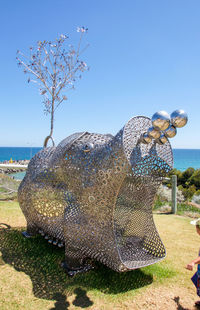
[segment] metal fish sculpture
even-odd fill
[[[140,268],[157,262],[165,257],[165,249],[154,224],[152,209],[155,194],[165,175],[169,172],[173,165],[173,157],[171,147],[168,138],[174,137],[178,127],[183,127],[187,122],[187,114],[182,110],[173,111],[170,119],[169,115],[163,111],[154,114],[151,121],[148,117],[138,116],[131,118],[128,122],[115,136],[84,132],[74,134],[66,138],[56,147],[45,148],[39,152],[31,159],[25,176],[19,188],[18,195],[19,203],[27,221],[27,231],[22,233],[26,237],[30,237],[40,233],[48,242],[61,247],[65,245],[65,262],[63,266],[70,276],[89,270],[93,266],[87,263],[88,258],[96,260],[119,272]]]

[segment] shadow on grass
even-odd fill
[[[177,310],[190,310],[188,308],[184,308],[180,303],[180,297],[178,297],[180,296],[176,297],[173,299],[177,305]]]
[[[173,215],[173,213],[171,212],[166,212],[158,211],[152,214],[155,214],[158,215],[156,214],[161,215]]]
[[[55,247],[47,243],[41,236],[37,236],[31,239],[24,239],[20,232],[23,230],[2,226],[0,223],[0,250],[2,253],[2,262],[11,265],[18,271],[22,271],[30,277],[33,287],[33,292],[35,297],[47,299],[56,301],[54,309],[68,309],[69,304],[65,297],[74,293],[76,295],[73,305],[85,308],[90,307],[93,303],[86,294],[88,290],[98,290],[103,293],[108,294],[115,294],[122,293],[149,285],[153,280],[154,269],[147,269],[155,266],[150,266],[142,270],[138,269],[130,272],[122,273],[118,273],[110,269],[99,263],[96,263],[96,269],[84,274],[79,274],[73,278],[69,278],[60,266],[62,261],[64,261],[64,250]],[[162,272],[162,268],[158,266],[158,274]]]

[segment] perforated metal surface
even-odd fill
[[[152,121],[145,117],[135,117],[130,120],[116,136],[86,133],[77,133],[65,139],[56,147],[44,149],[37,154],[30,162],[27,173],[19,189],[19,202],[27,221],[27,230],[30,235],[40,232],[48,241],[61,246],[65,245],[66,261],[71,270],[83,266],[85,259],[90,258],[100,261],[116,271],[123,271],[137,268],[157,262],[165,256],[165,249],[155,227],[152,214],[152,207],[155,194],[164,176],[171,168],[173,163],[171,148],[169,142],[162,146],[153,142],[147,145],[139,143],[140,135],[150,127]]]

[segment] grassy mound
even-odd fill
[[[20,182],[21,181],[18,181],[5,174],[0,174],[0,200],[9,200],[16,199],[17,197],[17,192]]]

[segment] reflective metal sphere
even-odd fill
[[[159,130],[153,127],[150,127],[147,132],[148,136],[153,139],[158,139],[159,138],[161,134]]]
[[[173,138],[176,134],[177,132],[176,128],[172,125],[170,125],[164,132],[165,136],[169,138]]]
[[[188,120],[188,117],[186,113],[182,110],[175,110],[171,115],[171,121],[172,125],[174,125],[176,127],[180,128],[186,125]]]
[[[159,139],[156,140],[156,144],[157,142],[160,146],[161,145],[165,144],[168,140],[166,136],[162,133]]]
[[[170,117],[168,113],[164,111],[159,111],[161,112],[156,112],[152,117],[152,123],[154,128],[155,126],[155,128],[163,131],[164,130],[168,128],[170,124]]]
[[[145,144],[149,144],[152,140],[151,136],[150,138],[149,135],[146,133],[145,132],[142,136],[140,141]]]

